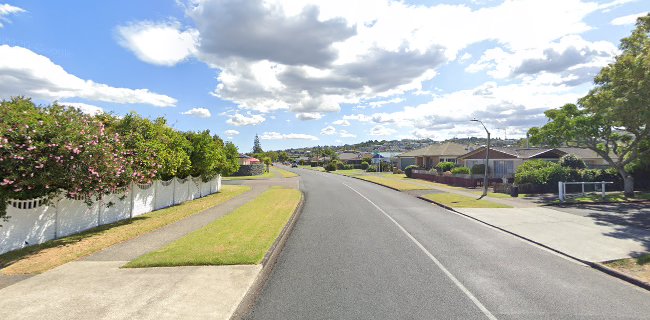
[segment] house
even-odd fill
[[[397,155],[398,160],[397,162],[400,169],[403,169],[410,165],[416,165],[428,169],[435,167],[440,162],[452,162],[456,163],[458,157],[467,153],[467,146],[451,142],[445,143],[438,143],[427,146],[426,147],[410,151]]]
[[[557,162],[563,156],[567,154],[573,154],[582,159],[589,168],[600,168],[607,167],[607,162],[592,150],[584,148],[567,147],[555,148],[515,148],[491,147],[489,153],[488,172],[491,177],[498,178],[510,178],[514,177],[517,167],[527,160],[538,159],[548,161]],[[458,163],[466,167],[472,168],[475,164],[485,164],[486,147],[481,147],[476,149],[458,157]]]
[[[355,152],[346,151],[346,152],[339,153],[338,156],[339,160],[344,163],[350,165],[360,165],[364,158],[370,158],[371,156],[370,154]]]
[[[250,159],[252,158],[244,154],[241,154],[240,152],[238,161],[239,165],[250,165],[251,163]]]

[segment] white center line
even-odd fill
[[[342,183],[370,203],[382,213],[391,221],[413,242],[417,245],[456,286],[477,306],[488,319],[497,320],[497,318],[474,296],[452,273],[434,256],[416,239],[403,227],[381,208],[354,188],[344,183]]]

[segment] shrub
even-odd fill
[[[527,184],[525,183],[540,185],[546,190],[548,191],[557,189],[557,183],[560,181],[575,181],[581,179],[578,171],[570,168],[561,166],[559,163],[555,163],[542,160],[531,160],[525,162],[517,168],[515,175],[515,183],[520,184]]]
[[[368,172],[377,172],[377,170],[376,166],[370,166],[365,170]]]
[[[577,155],[570,154],[566,154],[560,158],[559,163],[561,166],[570,168],[575,169],[582,169],[586,168],[586,165],[584,161],[576,156]]]
[[[484,174],[485,170],[485,165],[483,164],[479,164],[472,166],[471,171],[472,174]]]
[[[470,169],[466,167],[457,167],[452,169],[451,168],[451,173],[454,174],[470,174]]]
[[[332,162],[329,162],[324,168],[327,172],[336,171],[337,169],[336,163]]]
[[[367,170],[369,167],[369,163],[364,161],[362,162],[361,163],[361,169],[363,170]]]
[[[350,170],[354,169],[354,165],[349,164],[345,164],[343,167],[344,170]]]
[[[418,170],[423,169],[418,166],[414,165],[409,165],[411,166],[407,166],[404,170],[404,174],[405,173],[407,177],[412,178],[412,170]]]
[[[451,171],[456,165],[455,163],[451,162],[439,162],[436,166],[437,169],[442,172]]]

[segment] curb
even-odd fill
[[[463,213],[456,210],[451,207],[444,205],[429,199],[418,196],[417,198],[437,205],[450,211],[489,226],[524,240],[535,244],[539,246],[561,255],[584,264],[592,268],[629,283],[650,291],[650,284],[638,279],[608,267],[600,263],[587,261],[576,257],[548,246],[541,243],[508,230]]]
[[[262,261],[262,269],[230,317],[231,320],[242,319],[250,312],[266,283],[280,254],[284,247],[288,238],[292,231],[298,219],[302,212],[305,200],[304,192],[303,194],[301,190],[301,199],[288,222],[284,227],[270,248],[265,255]]]

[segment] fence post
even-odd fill
[[[172,180],[172,189],[173,187],[172,196],[172,205],[175,205],[176,203],[175,198],[176,194],[175,196],[176,181],[176,177],[173,177]]]
[[[581,183],[582,192],[583,196],[585,193],[585,187],[584,182]]]
[[[135,185],[133,181],[131,182],[130,199],[131,199],[130,204],[130,210],[129,214],[130,214],[129,218],[131,219],[133,216],[134,205],[134,201]]]
[[[601,197],[604,199],[606,197],[605,186],[605,181],[601,181],[602,184],[601,189]]]
[[[59,210],[60,206],[59,204],[60,200],[60,196],[58,196],[56,201],[55,208],[55,222],[54,235],[54,239],[58,239],[58,222]]]
[[[559,181],[558,184],[559,198],[561,202],[564,202],[565,199],[564,196],[563,182]]]

